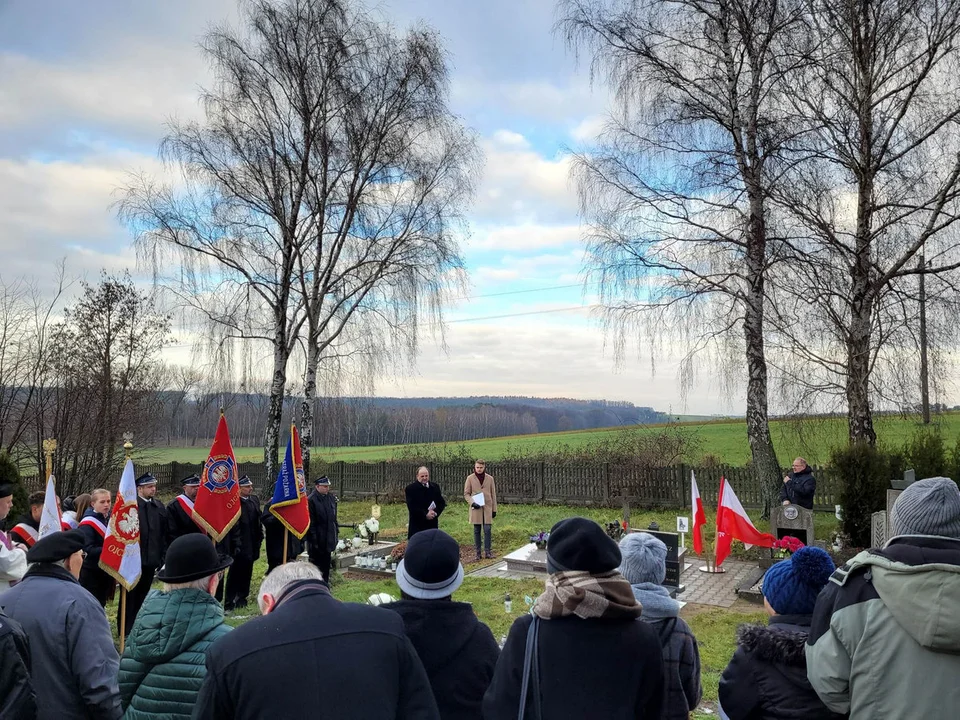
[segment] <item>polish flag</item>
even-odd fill
[[[52,474],[48,479],[46,486],[44,503],[39,524],[38,539],[46,536],[54,532],[60,532],[63,528],[63,524],[59,506],[55,490],[55,479]]]
[[[127,458],[105,536],[99,563],[99,567],[120,583],[123,588],[129,591],[135,587],[141,575],[140,530],[134,468],[133,461]]]
[[[694,552],[699,556],[703,550],[703,543],[701,527],[706,524],[706,518],[702,500],[698,488],[694,472],[695,471],[691,470],[691,494],[692,506],[694,515],[693,520],[693,546]]]
[[[742,541],[747,549],[755,545],[762,547],[773,547],[776,541],[775,537],[767,533],[762,533],[754,526],[736,495],[731,485],[721,478],[720,493],[717,515],[716,560],[716,566],[720,567],[730,553],[732,541],[736,539]]]

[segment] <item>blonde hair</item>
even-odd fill
[[[111,495],[110,491],[106,489],[102,488],[98,488],[91,492],[91,504],[96,501],[97,497],[104,495],[110,497]]]

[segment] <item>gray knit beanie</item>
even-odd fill
[[[632,585],[644,583],[663,584],[666,572],[665,563],[667,552],[666,546],[662,541],[650,534],[644,532],[628,533],[621,539],[619,544],[622,557],[620,568],[621,575]]]
[[[897,498],[890,512],[890,520],[894,535],[928,535],[960,539],[960,489],[952,479],[943,477],[921,479],[907,487]]]

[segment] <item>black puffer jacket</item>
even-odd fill
[[[398,613],[403,619],[406,632],[423,663],[443,720],[480,720],[482,716],[482,699],[491,681],[499,654],[499,648],[489,628],[478,620],[470,604],[441,600],[430,601],[409,599],[383,606]]]
[[[810,630],[811,615],[772,616],[768,626],[744,625],[738,630],[738,646],[720,681],[719,698],[723,712],[732,720],[832,720],[844,717],[830,712],[820,700],[807,679],[805,653],[804,647]]]
[[[36,698],[30,677],[30,658],[28,640],[21,626],[3,613],[0,608],[0,718],[15,718],[19,720],[32,720],[37,714]]]
[[[811,467],[807,466],[799,472],[792,471],[787,474],[788,481],[782,484],[780,496],[781,502],[786,501],[807,509],[813,510],[816,482]]]

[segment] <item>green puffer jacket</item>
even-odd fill
[[[152,590],[145,599],[120,661],[119,684],[125,720],[138,720],[150,718],[189,719],[205,676],[205,651],[214,642],[232,629],[223,622],[223,609],[211,595],[198,589],[178,589],[168,593]]]

